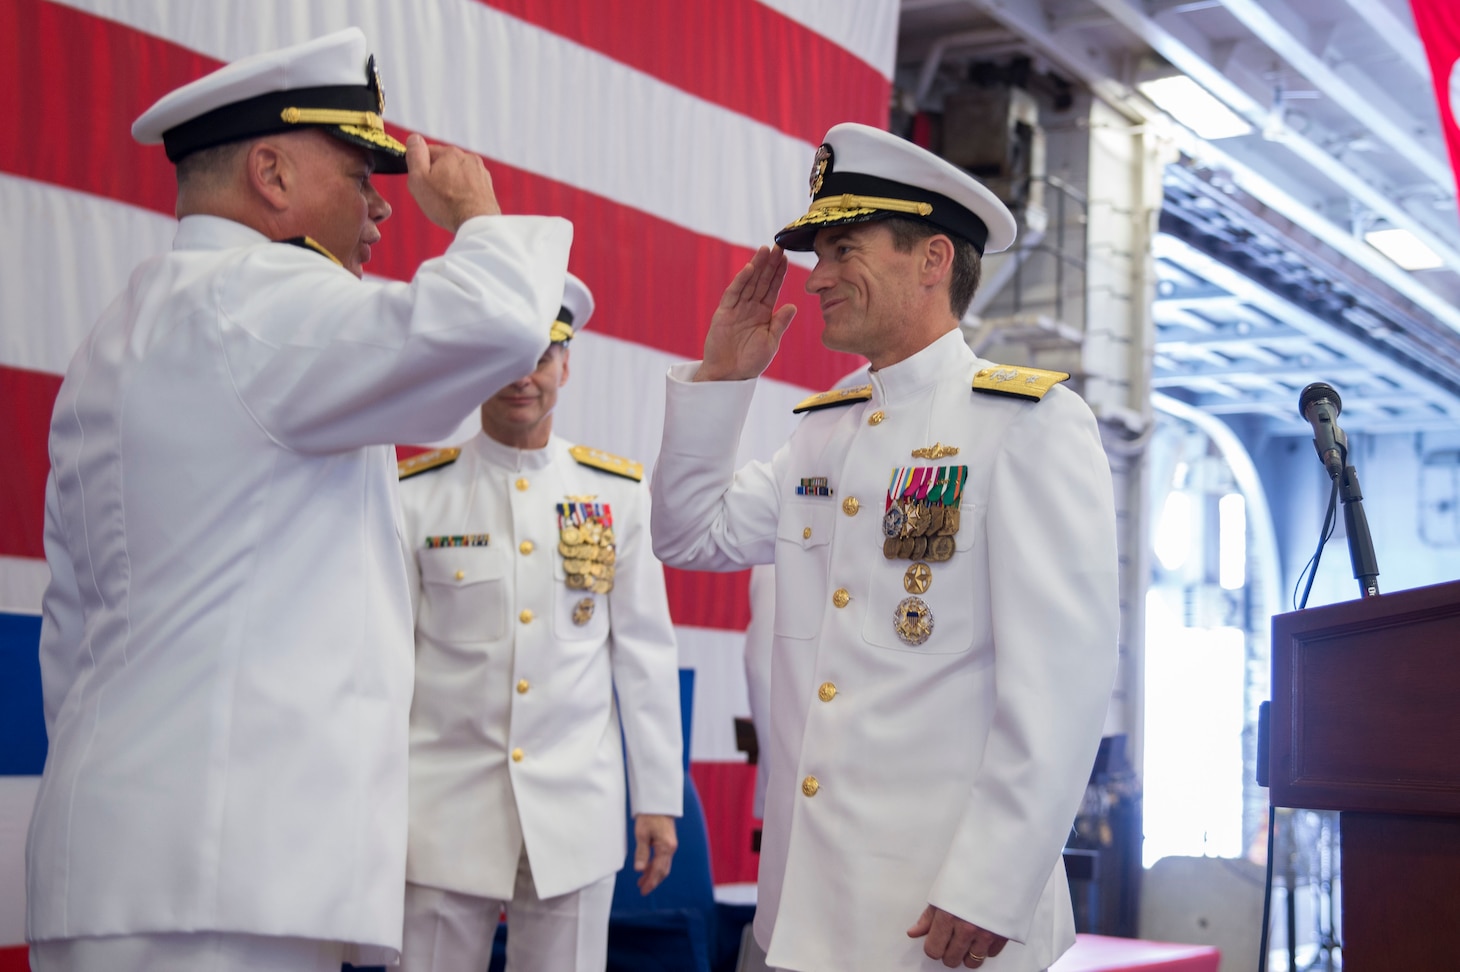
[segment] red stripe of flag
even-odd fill
[[[43,558],[43,532],[45,483],[49,467],[47,441],[52,408],[61,384],[60,376],[0,366],[0,421],[5,429],[4,454],[0,458],[4,471],[0,477],[0,556]]]
[[[1453,0],[1410,0],[1417,31],[1424,45],[1431,69],[1441,127],[1444,135],[1453,169],[1460,181],[1460,119],[1457,115],[1458,106],[1451,101],[1451,81],[1456,62],[1460,57],[1460,11]]]
[[[217,67],[220,63],[130,27],[40,0],[9,0],[0,6],[0,116],[16,119],[13,131],[26,136],[0,140],[0,171],[172,215],[176,182],[160,148],[139,146],[130,138],[130,122],[163,93]],[[708,319],[726,283],[750,257],[751,251],[571,186],[496,161],[490,164],[505,211],[562,214],[576,225],[572,267],[594,289],[599,308],[594,330],[691,359],[699,356]],[[824,389],[861,364],[859,359],[822,348],[816,302],[804,293],[806,270],[793,266],[788,273],[782,299],[798,304],[799,313],[767,375],[802,387]],[[381,276],[407,280],[423,260],[442,252],[450,238],[428,222],[408,197],[402,180],[379,180],[397,207],[369,270]],[[59,48],[69,51],[65,59],[42,55]]]
[[[487,5],[590,48],[685,91],[815,145],[834,123],[853,121],[885,128],[889,118],[890,83],[876,69],[834,42],[756,0],[719,0],[687,3],[682,0],[603,0],[575,3],[567,10],[561,0],[479,0]],[[711,39],[701,43],[684,43],[685,38]]]

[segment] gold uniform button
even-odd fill
[[[458,570],[455,574],[455,579],[459,581],[464,579],[466,576],[466,572],[463,570]]]
[[[818,792],[820,788],[819,782],[815,776],[808,775],[802,782],[801,787],[803,794],[808,797],[814,797]]]
[[[529,609],[525,609],[520,613],[519,617],[520,623],[527,624],[533,620],[534,616],[533,612]]]
[[[525,679],[520,679],[516,686],[516,691],[520,694],[525,694],[529,691],[530,683]]]
[[[808,526],[803,529],[803,539],[809,539],[812,534],[812,528]]]
[[[849,516],[853,516],[857,514],[860,508],[859,501],[854,497],[848,497],[842,502],[842,507],[845,514]]]
[[[519,491],[526,491],[529,487],[529,481],[525,478],[518,478],[515,483],[515,488]]]
[[[516,748],[511,752],[511,757],[514,762],[521,762],[524,755],[522,748]]]
[[[832,599],[834,605],[838,608],[844,608],[849,602],[851,597],[848,591],[843,587],[834,592]]]
[[[886,418],[884,411],[879,409],[871,413],[871,414],[868,418],[868,424],[872,426],[878,425]]]
[[[519,549],[522,554],[525,555],[531,554],[535,548],[533,542],[525,540],[519,545]]]
[[[829,702],[833,700],[837,694],[837,688],[834,683],[829,681],[824,683],[819,687],[818,694],[821,701],[825,702]]]

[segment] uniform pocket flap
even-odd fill
[[[804,551],[830,543],[835,519],[835,506],[806,503],[794,503],[787,506],[779,520],[777,528],[777,539],[799,545]]]
[[[423,583],[461,586],[501,579],[504,574],[504,565],[494,549],[478,547],[424,549],[418,552],[418,562]]]

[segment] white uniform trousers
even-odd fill
[[[406,883],[404,936],[400,972],[480,972],[488,967],[499,917],[505,905],[508,927],[506,972],[604,972],[607,959],[608,922],[616,875],[610,875],[580,889],[546,900],[538,898],[525,851],[520,858],[512,900],[506,902]]]
[[[338,972],[347,955],[344,943],[221,932],[163,933],[123,936],[89,937],[38,942],[30,944],[30,966],[33,972],[256,972],[265,968],[274,972]]]

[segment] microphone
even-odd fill
[[[1345,467],[1347,446],[1345,433],[1339,427],[1336,420],[1341,411],[1341,398],[1334,388],[1325,383],[1315,382],[1305,387],[1300,394],[1299,405],[1300,414],[1313,428],[1315,449],[1330,477],[1336,479],[1342,476]]]

